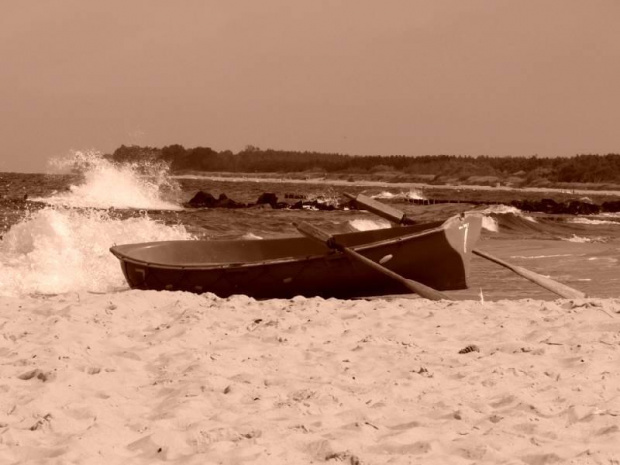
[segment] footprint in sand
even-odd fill
[[[18,378],[22,380],[26,380],[37,379],[43,382],[52,381],[55,377],[55,373],[51,372],[47,372],[39,369],[34,370],[30,371],[18,376]]]

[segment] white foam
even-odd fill
[[[523,218],[527,220],[532,222],[537,223],[537,220],[531,216],[525,215],[523,211],[515,207],[501,204],[491,205],[480,212],[486,214],[512,214]]]
[[[308,194],[306,197],[306,201],[314,202],[314,201],[320,204],[328,206],[338,207],[340,203],[340,195],[331,189],[327,189],[327,192],[322,194]],[[319,210],[316,208],[305,208],[309,206],[305,205],[304,204],[304,208],[312,211]]]
[[[573,256],[573,254],[553,254],[551,255],[543,255],[529,256],[519,255],[511,256],[511,258],[526,259],[531,259],[550,258],[565,257],[569,256]]]
[[[364,231],[391,228],[391,223],[387,221],[383,220],[358,219],[357,219],[353,220],[350,220],[349,223],[351,227],[358,231]]]
[[[167,226],[151,219],[147,215],[123,220],[111,218],[106,211],[91,210],[83,211],[49,207],[31,214],[18,224],[13,225],[0,242],[0,295],[21,295],[37,293],[52,294],[76,291],[90,291],[103,292],[126,287],[118,260],[109,252],[109,247],[116,244],[192,238],[182,226]]]
[[[575,235],[574,233],[571,237],[566,238],[562,238],[562,240],[570,242],[579,243],[588,243],[593,242],[596,240],[589,238]]]
[[[492,232],[499,232],[499,225],[496,219],[492,217],[488,216],[483,216],[482,219],[482,228]]]
[[[599,260],[613,263],[617,263],[618,261],[618,259],[613,257],[592,257],[588,258],[588,261],[594,261]]]
[[[532,222],[538,222],[533,217],[527,216],[519,209],[513,206],[509,206],[501,204],[496,205],[491,205],[479,212],[486,216],[484,216],[482,222],[482,228],[492,232],[499,232],[499,224],[496,218],[490,215],[509,215],[511,214],[525,219]]]
[[[387,191],[383,191],[378,194],[370,196],[375,199],[381,199],[388,200],[397,199],[412,200],[416,199],[420,200],[425,198],[421,192],[414,189],[412,189],[407,192],[402,192],[395,194],[391,192]]]
[[[251,232],[248,232],[242,236],[242,239],[251,240],[261,240],[264,238]]]
[[[579,224],[592,225],[613,225],[620,226],[620,222],[608,220],[592,219],[581,217],[575,217],[568,220],[569,223]]]
[[[79,172],[84,180],[79,184],[70,186],[66,191],[53,194],[51,197],[33,199],[52,205],[58,205],[82,208],[103,208],[162,210],[182,210],[181,205],[163,199],[164,192],[171,196],[178,188],[177,184],[169,178],[167,165],[161,163],[145,162],[125,164],[116,164],[102,157],[101,153],[93,151],[85,152],[76,151],[68,158],[52,160],[51,164],[60,169],[68,169]]]

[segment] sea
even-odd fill
[[[461,212],[474,210],[484,214],[483,231],[478,248],[512,263],[583,291],[592,297],[609,298],[620,296],[620,214],[584,216],[525,213],[509,205],[511,200],[524,197],[596,199],[597,192],[434,186],[418,184],[328,179],[315,175],[300,179],[289,179],[285,174],[269,177],[254,175],[195,173],[182,175],[171,173],[165,165],[145,161],[118,166],[95,152],[76,152],[69,157],[52,160],[46,173],[0,173],[0,295],[15,297],[87,292],[101,294],[124,292],[128,289],[118,261],[108,250],[117,244],[163,240],[238,239],[254,240],[299,235],[293,223],[309,222],[331,233],[392,227],[389,222],[366,211],[341,207],[347,200],[343,193],[365,194],[399,209],[421,222],[442,219]],[[510,271],[475,255],[472,259],[469,289],[447,293],[456,300],[555,299],[559,297]],[[275,209],[265,205],[239,209],[189,208],[184,205],[200,190],[218,197],[221,193],[238,202],[254,203],[262,193],[275,193],[281,201],[313,200],[340,208],[331,211],[310,207],[299,210]],[[620,192],[605,192],[606,198],[620,198]],[[434,203],[438,198],[449,203]]]

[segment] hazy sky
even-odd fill
[[[206,146],[237,151],[250,144],[260,147],[360,154],[564,155],[620,152],[620,0],[445,0],[246,0],[186,0],[60,1],[0,0],[0,171],[45,171],[47,159],[64,155],[73,150],[94,149],[109,153],[121,144]]]

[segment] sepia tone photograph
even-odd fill
[[[0,463],[8,465],[292,464],[359,465],[405,464],[620,465],[620,38],[618,1],[369,0],[251,0],[3,1],[0,9]]]

